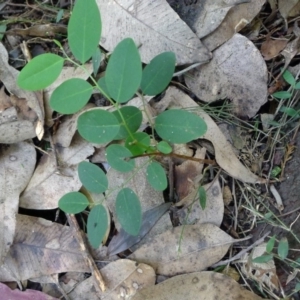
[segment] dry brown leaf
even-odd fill
[[[74,236],[74,232],[69,226],[65,226],[40,218],[31,217],[23,215],[17,215],[16,232],[14,242],[9,252],[0,268],[0,281],[20,281],[41,276],[70,271],[84,272],[88,272],[89,268],[83,260],[79,245]]]
[[[216,160],[220,167],[226,171],[231,177],[238,179],[244,182],[255,183],[264,182],[264,179],[260,178],[256,175],[250,171],[239,161],[235,155],[231,146],[226,139],[216,124],[207,113],[204,112],[199,105],[194,102],[190,97],[178,89],[174,87],[170,87],[167,91],[163,99],[153,105],[159,114],[167,108],[177,108],[190,109],[204,120],[207,126],[207,131],[202,138],[210,141],[213,145],[215,150],[215,154]]]
[[[0,220],[1,218],[0,227],[0,239],[1,243],[0,252],[0,261],[2,262],[9,249],[12,244],[14,238],[16,225],[15,215],[17,215],[19,203],[19,196],[28,183],[34,170],[36,162],[36,154],[34,146],[31,143],[22,142],[10,145],[1,145],[0,152]]]
[[[270,35],[269,34],[266,38],[266,41],[263,42],[261,46],[261,53],[264,57],[265,60],[269,60],[279,55],[279,54],[286,46],[288,42],[288,40],[280,40],[276,39],[276,40],[271,39]]]
[[[218,179],[213,182],[207,184],[202,187],[206,190],[206,206],[204,210],[200,207],[199,199],[198,188],[194,188],[192,192],[180,202],[176,203],[176,207],[177,206],[185,205],[178,213],[178,216],[181,224],[197,224],[210,223],[215,225],[220,226],[222,222],[224,214],[224,203],[221,189]]]
[[[242,117],[253,117],[264,103],[267,101],[267,89],[268,71],[264,60],[259,51],[250,40],[239,34],[235,34],[232,38],[223,45],[214,51],[214,57],[208,64],[202,65],[185,76],[185,82],[195,95],[205,102],[213,102],[219,99],[229,98],[233,101],[235,114]]]
[[[135,160],[136,169],[139,169],[139,171],[134,170],[130,172],[124,173],[119,172],[111,168],[107,171],[107,176],[109,184],[109,190],[113,190],[112,191],[107,198],[107,204],[113,215],[115,222],[116,228],[120,230],[121,226],[116,218],[115,209],[115,203],[117,195],[120,189],[126,181],[126,187],[131,188],[136,194],[141,202],[142,212],[144,212],[165,202],[163,196],[163,192],[155,191],[150,185],[146,177],[146,166],[149,159],[145,157],[137,158]],[[169,215],[166,214],[160,218],[160,219],[154,226],[141,242],[132,247],[135,249],[140,245],[144,243],[153,236],[163,232],[173,227],[172,226]],[[129,177],[132,179],[128,181]]]
[[[169,276],[176,275],[182,273],[186,273],[203,270],[217,262],[225,255],[234,239],[217,227],[218,226],[208,223],[202,224],[180,226],[164,232],[158,235],[131,254],[129,258],[141,263],[145,263],[153,267],[157,274]]]
[[[78,284],[72,292],[68,294],[70,299],[91,300],[96,300],[103,299],[107,300],[126,299],[130,299],[139,290],[149,286],[153,286],[155,283],[155,274],[153,268],[145,264],[138,264],[133,261],[124,259],[112,262],[100,270],[106,284],[107,290],[100,294],[95,292],[95,291],[92,287],[91,277]],[[69,290],[63,287],[67,293]]]
[[[148,287],[138,292],[131,300],[166,300],[164,299],[180,300],[211,299],[234,300],[262,300],[262,298],[243,288],[234,280],[227,276],[214,272],[211,271],[207,272],[198,272],[176,276],[152,287]]]
[[[82,185],[79,179],[77,169],[78,164],[87,157],[93,154],[94,150],[91,144],[84,140],[78,135],[76,135],[73,140],[72,145],[68,148],[57,148],[57,157],[60,168],[57,170],[56,160],[52,152],[43,155],[27,187],[20,198],[20,206],[25,208],[36,209],[50,209],[57,208],[59,199],[68,192],[74,191],[78,191]]]
[[[250,2],[238,5],[234,7],[230,10],[221,24],[216,30],[202,40],[205,46],[211,51],[212,51],[218,47],[231,38],[234,34],[238,32],[242,29],[254,19],[260,11],[262,7],[266,0],[251,0]]]
[[[205,63],[211,58],[211,54],[202,44],[199,39],[185,23],[179,17],[169,5],[166,0],[154,1],[141,1],[113,0],[96,0],[101,13],[103,27],[102,32],[101,44],[106,50],[111,51],[114,49],[118,42],[127,37],[131,37],[139,47],[139,51],[143,62],[148,63],[155,56],[165,51],[173,51],[176,56],[176,61],[178,65],[199,62]]]
[[[15,35],[27,36],[44,37],[53,37],[57,34],[62,34],[66,35],[67,33],[67,27],[64,25],[59,24],[55,24],[49,23],[51,24],[42,24],[34,25],[30,27],[24,29],[16,28],[6,31],[6,33],[4,34]]]
[[[0,45],[0,78],[9,92],[17,97],[22,99],[26,99],[28,107],[29,107],[37,114],[39,122],[38,123],[35,131],[37,135],[41,138],[43,134],[44,114],[43,100],[41,92],[36,92],[26,91],[19,88],[16,83],[19,72],[8,64],[8,54],[5,48],[1,42]],[[1,132],[2,134],[2,129]]]

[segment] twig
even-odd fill
[[[84,258],[86,262],[89,266],[94,280],[94,286],[96,290],[102,293],[106,288],[105,283],[101,274],[94,261],[85,245],[85,240],[80,229],[76,219],[74,215],[70,214],[66,214],[70,226],[74,229],[76,233],[75,236],[80,246],[81,251]]]

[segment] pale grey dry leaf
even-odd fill
[[[231,145],[228,142],[216,124],[208,114],[202,110],[198,104],[187,95],[180,90],[174,87],[169,87],[163,99],[152,106],[160,113],[169,108],[175,108],[190,109],[204,120],[207,126],[207,132],[201,137],[210,141],[214,147],[216,160],[220,167],[224,170],[231,176],[244,182],[252,183],[265,182],[265,180],[259,177],[247,169],[238,159],[235,155]]]
[[[217,262],[225,255],[231,244],[235,241],[231,237],[215,225],[207,223],[205,224],[200,224],[180,226],[164,232],[154,237],[128,257],[140,263],[144,263],[153,267],[158,275],[173,276],[182,273],[186,273],[203,270]]]
[[[101,275],[102,275],[107,287],[106,291],[100,294],[94,291],[92,277],[85,280],[76,285],[74,283],[74,290],[68,294],[71,299],[90,300],[96,300],[103,299],[107,300],[126,299],[130,299],[138,290],[155,284],[155,273],[152,267],[145,264],[137,264],[136,262],[125,259],[122,259],[111,263],[101,269]],[[69,289],[65,289],[66,292],[69,292]]]
[[[247,3],[251,0],[216,0],[212,1],[208,0],[202,0],[198,1],[195,1],[187,5],[184,1],[179,1],[183,3],[178,5],[178,1],[172,1],[170,3],[175,2],[172,7],[186,23],[190,26],[200,39],[206,36],[218,28],[227,14],[229,10],[233,7],[242,3]]]
[[[197,272],[176,276],[166,280],[157,285],[148,287],[136,293],[131,300],[163,300],[167,299],[178,300],[186,300],[205,299],[210,300],[214,299],[231,300],[262,300],[262,298],[243,288],[233,279],[228,276],[212,271],[207,271],[203,272]]]
[[[262,6],[267,0],[251,0],[251,3],[245,3],[238,5],[234,7],[230,10],[221,24],[216,30],[207,36],[202,40],[205,46],[211,51],[215,49],[231,38],[234,34],[238,32],[242,29],[254,19],[260,11]]]
[[[299,2],[299,0],[278,0],[278,9],[283,18],[286,19],[288,18],[290,12]]]
[[[115,210],[115,200],[120,189],[126,183],[126,187],[131,188],[136,194],[141,202],[142,212],[145,212],[150,209],[158,205],[165,203],[162,192],[156,191],[150,186],[146,177],[146,167],[148,161],[150,160],[146,157],[135,158],[136,169],[130,172],[124,173],[119,172],[111,168],[107,171],[107,176],[109,184],[109,189],[112,191],[107,198],[107,204],[109,208],[112,213],[115,223],[117,229],[120,230],[121,226],[116,217]],[[139,245],[146,242],[150,238],[168,229],[172,228],[172,224],[169,217],[166,213],[154,226],[142,241],[138,244],[133,247],[133,249]],[[127,181],[129,177],[131,180]]]
[[[0,220],[1,218],[0,227],[0,239],[1,243],[0,252],[0,261],[2,262],[10,247],[13,241],[15,233],[15,217],[18,211],[19,203],[19,196],[28,183],[34,170],[36,162],[36,154],[34,146],[30,143],[25,142],[21,142],[10,145],[1,145],[0,152]]]
[[[80,247],[74,235],[74,231],[68,226],[64,226],[41,218],[37,218],[23,215],[17,215],[16,233],[14,243],[5,259],[4,263],[0,267],[0,281],[20,281],[45,275],[49,275],[59,273],[70,271],[85,272],[91,271],[83,259]]]
[[[139,49],[143,63],[149,63],[152,58],[165,51],[173,51],[176,55],[176,61],[178,65],[200,62],[205,63],[211,58],[211,54],[202,44],[199,39],[192,31],[179,17],[169,5],[166,0],[152,1],[110,0],[96,0],[101,13],[103,27],[102,32],[101,44],[107,51],[112,51],[121,40],[127,37],[132,37]]]
[[[135,236],[130,235],[121,228],[120,232],[115,236],[112,239],[108,247],[107,254],[110,256],[117,254],[124,251],[128,249],[142,240],[145,236],[157,222],[165,213],[170,207],[172,203],[164,203],[149,210],[143,213],[141,229],[139,235]]]
[[[79,179],[77,169],[78,164],[87,157],[93,154],[94,150],[91,144],[84,140],[78,135],[76,135],[73,140],[72,145],[68,148],[57,148],[58,155],[57,156],[60,168],[57,170],[56,160],[53,153],[45,154],[41,159],[27,187],[20,198],[20,206],[29,209],[53,209],[58,207],[58,202],[61,197],[68,192],[78,191],[82,185]]]
[[[42,101],[42,92],[36,92],[26,91],[19,88],[16,83],[19,72],[8,64],[8,54],[5,48],[1,42],[0,44],[0,78],[3,83],[8,91],[19,98],[26,99],[28,106],[33,110],[34,110],[38,117],[39,121],[43,128],[44,120],[44,109]],[[43,133],[38,132],[37,133],[40,137]]]
[[[228,98],[232,100],[234,105],[234,113],[241,117],[253,117],[264,103],[266,103],[268,94],[267,88],[268,72],[265,62],[259,51],[250,40],[239,34],[235,34],[230,40],[214,51],[214,58],[207,64],[203,65],[192,71],[185,76],[186,83],[193,93],[197,95],[202,100],[209,103],[221,99]]]

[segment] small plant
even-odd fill
[[[110,112],[101,108],[95,108],[84,111],[78,118],[77,128],[81,136],[89,142],[98,144],[109,143],[106,149],[106,157],[110,166],[121,172],[129,172],[135,168],[135,157],[143,155],[149,156],[149,162],[147,166],[147,179],[152,187],[156,190],[161,191],[167,188],[167,180],[164,168],[154,158],[156,154],[170,155],[172,151],[171,143],[187,143],[202,136],[207,130],[205,122],[195,114],[182,110],[174,109],[165,111],[157,116],[155,120],[148,120],[152,127],[152,135],[137,131],[142,123],[142,113],[137,107],[124,105],[137,93],[144,102],[143,95],[157,95],[164,91],[170,82],[175,69],[175,54],[171,52],[164,52],[153,58],[149,64],[143,69],[139,52],[132,38],[126,38],[116,46],[109,59],[105,75],[100,80],[96,81],[93,76],[89,76],[89,82],[76,78],[68,79],[55,89],[50,100],[52,109],[62,114],[72,114],[77,112],[85,106],[90,98],[94,89],[98,89],[109,101],[116,111]],[[21,88],[34,91],[44,89],[55,81],[61,72],[65,61],[71,62],[76,66],[86,70],[83,64],[92,58],[95,75],[99,67],[100,55],[99,45],[101,34],[101,19],[98,7],[94,1],[77,0],[68,25],[68,38],[70,49],[76,61],[67,55],[58,41],[54,41],[64,54],[64,58],[54,54],[43,54],[35,58],[24,67],[18,78],[18,84]],[[84,194],[91,193],[103,194],[108,192],[108,180],[105,173],[97,166],[84,160],[78,166],[79,177],[87,193],[73,192],[64,195],[59,201],[59,207],[66,213],[78,213],[84,211],[89,205],[90,211],[87,223],[87,233],[91,245],[96,248],[100,245],[106,233],[109,222],[109,216],[104,206]],[[116,200],[116,215],[123,229],[131,235],[138,235],[142,224],[142,215],[140,202],[134,191],[124,186],[119,190]],[[151,139],[155,141],[154,130],[161,140],[150,144]]]

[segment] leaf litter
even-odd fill
[[[8,64],[8,52],[1,42],[0,49],[2,55],[0,76],[3,86],[1,90],[0,107],[1,158],[3,165],[1,176],[2,186],[2,239],[1,258],[3,262],[0,271],[1,281],[16,281],[21,287],[21,281],[44,276],[46,281],[51,282],[49,275],[65,272],[90,272],[90,268],[82,257],[83,251],[74,235],[72,228],[42,219],[17,214],[18,207],[37,210],[57,209],[59,198],[67,192],[80,190],[81,186],[77,173],[77,165],[95,154],[95,145],[82,140],[76,132],[76,120],[80,114],[64,117],[59,125],[53,118],[53,113],[48,104],[52,92],[64,79],[77,78],[87,79],[87,74],[78,68],[66,67],[58,81],[42,93],[23,91],[15,84],[19,72]],[[242,289],[240,285],[225,275],[205,270],[221,260],[235,241],[231,236],[220,228],[224,214],[223,190],[224,176],[208,179],[202,163],[185,160],[175,159],[175,190],[179,198],[171,219],[169,214],[164,214],[170,204],[165,204],[165,194],[152,190],[147,181],[143,166],[150,162],[145,158],[139,158],[138,164],[139,171],[135,174],[123,174],[108,168],[107,173],[112,191],[125,183],[132,188],[141,200],[145,224],[139,237],[133,238],[123,234],[115,213],[114,199],[117,195],[113,192],[106,199],[117,233],[108,244],[111,257],[103,252],[101,259],[111,261],[100,270],[108,289],[100,295],[90,288],[96,284],[92,277],[63,286],[70,299],[116,299],[120,297],[132,299],[159,299],[163,297],[175,299],[195,299],[194,289],[206,282],[209,289],[202,292],[201,297],[212,299],[221,288],[225,299],[262,299],[253,293]],[[185,84],[201,101],[208,102],[229,98],[234,104],[233,114],[247,118],[255,117],[259,110],[267,101],[267,66],[256,46],[246,37],[237,33],[256,17],[266,1],[237,1],[219,2],[200,1],[184,11],[174,11],[167,1],[161,0],[155,3],[137,1],[133,4],[120,0],[101,1],[97,0],[103,19],[103,34],[100,44],[107,52],[112,51],[117,43],[125,37],[131,36],[138,45],[143,62],[148,63],[156,55],[164,51],[174,51],[178,65],[201,63],[197,68],[184,75]],[[137,98],[128,104],[143,108],[143,122],[139,130],[143,131],[157,114],[172,108],[190,110],[204,119],[209,128],[202,138],[211,142],[213,150],[202,148],[202,155],[198,156],[199,144],[183,145],[183,155],[196,159],[214,155],[218,166],[232,178],[249,184],[266,183],[265,179],[247,169],[239,160],[234,150],[214,120],[191,97],[172,85],[159,101],[150,101],[144,104]],[[242,271],[248,276],[273,290],[278,288],[275,265],[268,268],[261,264]],[[282,53],[287,59],[286,67],[298,50],[297,36],[293,43],[265,44],[265,59],[274,58]],[[54,129],[50,149],[38,155],[37,165],[35,157],[39,150],[25,140],[37,137],[49,142],[49,137],[44,134],[44,123]],[[295,14],[297,7],[293,0],[286,4],[279,0],[278,6],[280,14],[286,19]],[[41,36],[39,29],[44,30],[42,26],[33,26],[23,31],[10,30],[9,34]],[[203,180],[206,193],[206,209],[201,208],[198,191]],[[160,161],[170,173],[173,165],[167,159],[161,157]],[[157,275],[173,277],[155,285]],[[64,32],[64,28],[47,25],[54,29],[53,35]],[[87,64],[86,69],[92,74],[92,64]],[[206,8],[198,14],[194,13],[198,7]],[[17,158],[18,166],[13,165],[12,157]],[[123,252],[123,259],[112,254]],[[83,110],[93,108],[94,104],[90,103]],[[105,156],[101,155],[100,162],[105,163]],[[117,246],[113,246],[113,241],[119,238]],[[24,292],[19,299],[27,299]],[[179,146],[174,146],[175,152],[179,151]],[[99,152],[104,148],[97,145]],[[130,175],[133,179],[128,182]]]

